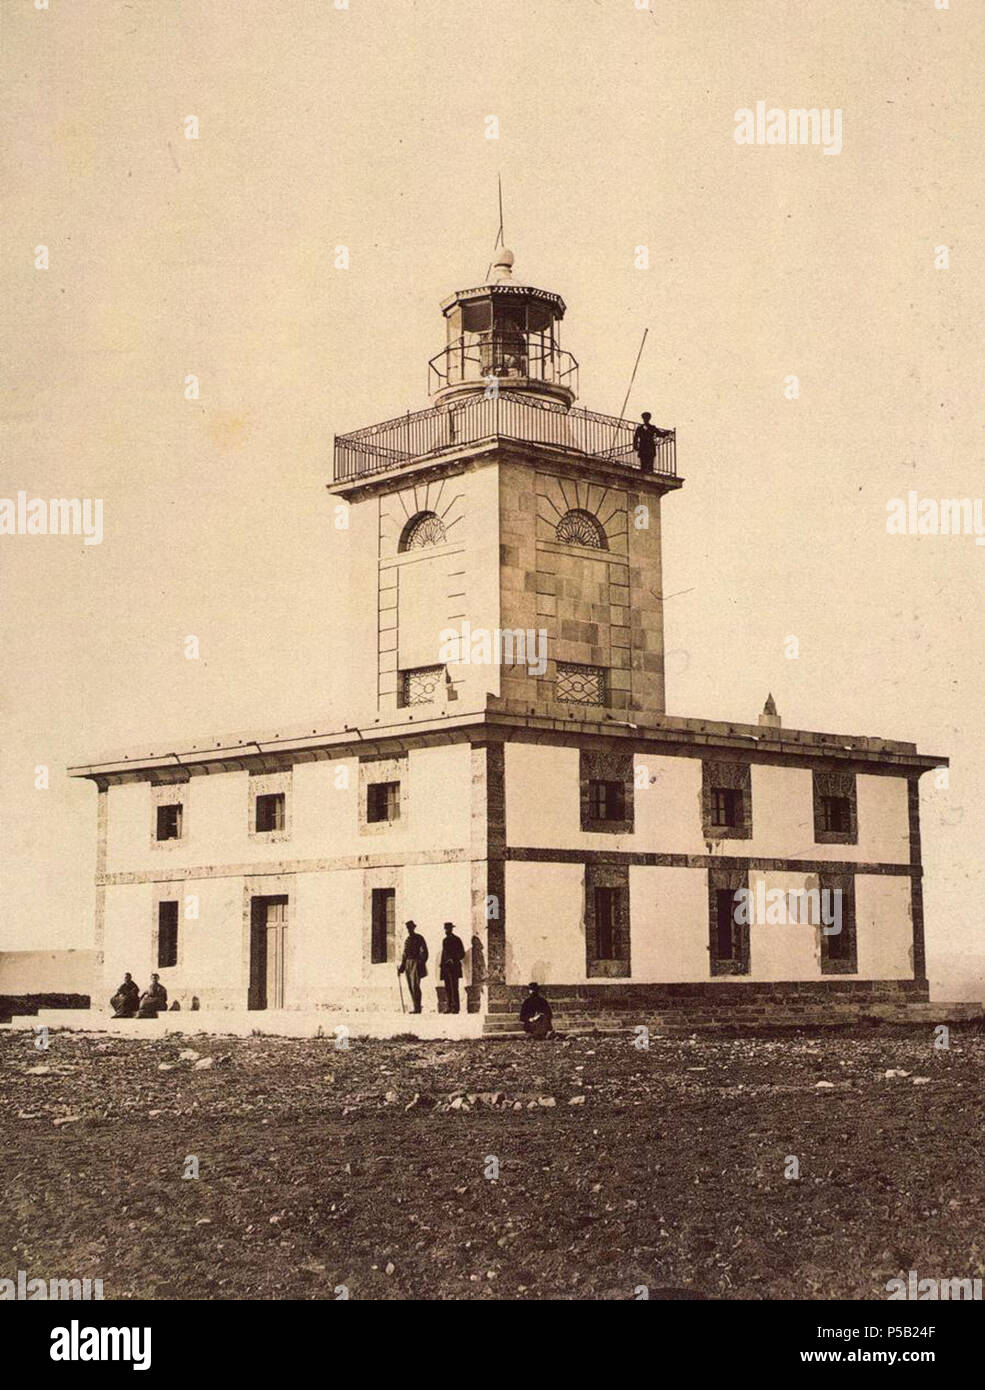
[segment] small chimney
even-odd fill
[[[781,727],[782,722],[780,717],[777,712],[776,705],[772,693],[769,693],[762,713],[759,715],[758,722],[759,726],[778,729]]]

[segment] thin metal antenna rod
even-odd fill
[[[648,328],[644,329],[640,346],[634,366],[629,385],[622,406],[619,418],[620,420],[624,419],[625,412],[628,401],[635,379],[641,357],[648,333]]]
[[[504,235],[504,224],[501,174],[497,174],[498,192],[499,227],[496,240],[494,244],[494,254],[501,244],[505,246]],[[492,261],[487,268],[486,281],[488,282],[492,267]]]
[[[624,419],[629,397],[633,386],[648,333],[648,327],[643,333],[641,342],[632,373],[619,416],[620,422]],[[618,427],[614,427],[612,441],[611,450],[615,451],[618,435]]]

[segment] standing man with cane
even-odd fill
[[[413,1006],[412,1013],[421,1014],[421,980],[427,973],[428,947],[422,936],[416,931],[416,925],[411,919],[405,923],[407,934],[405,941],[402,960],[398,970],[398,977],[401,973],[406,976]]]

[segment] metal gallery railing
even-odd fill
[[[506,389],[511,381],[536,381],[562,388],[576,397],[578,393],[578,363],[572,354],[559,348],[550,333],[493,331],[463,334],[429,361],[429,394],[433,396],[450,387],[486,382],[494,376]]]
[[[334,438],[334,481],[347,483],[365,475],[388,471],[445,450],[498,439],[537,443],[640,470],[641,463],[633,447],[635,423],[575,407],[568,409],[503,391],[495,395],[476,394],[468,399],[415,412]],[[657,440],[653,471],[664,476],[676,476],[676,435],[668,430]]]

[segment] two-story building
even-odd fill
[[[141,979],[154,969],[184,1008],[400,1010],[396,971],[406,918],[414,918],[437,957],[444,921],[454,921],[468,948],[466,979],[473,1011],[509,1010],[530,978],[586,1011],[700,999],[703,1006],[824,991],[822,998],[925,998],[918,777],[941,762],[900,741],[784,729],[770,699],[755,724],[726,724],[667,715],[665,706],[660,509],[679,486],[674,431],[657,431],[650,451],[635,448],[632,424],[575,407],[577,363],[559,344],[565,305],[557,295],[513,283],[511,253],[501,252],[492,281],[445,300],[446,345],[431,362],[432,407],[336,439],[333,491],[346,514],[348,711],[321,727],[159,747],[71,768],[98,786],[97,937],[108,992],[128,969]]]

